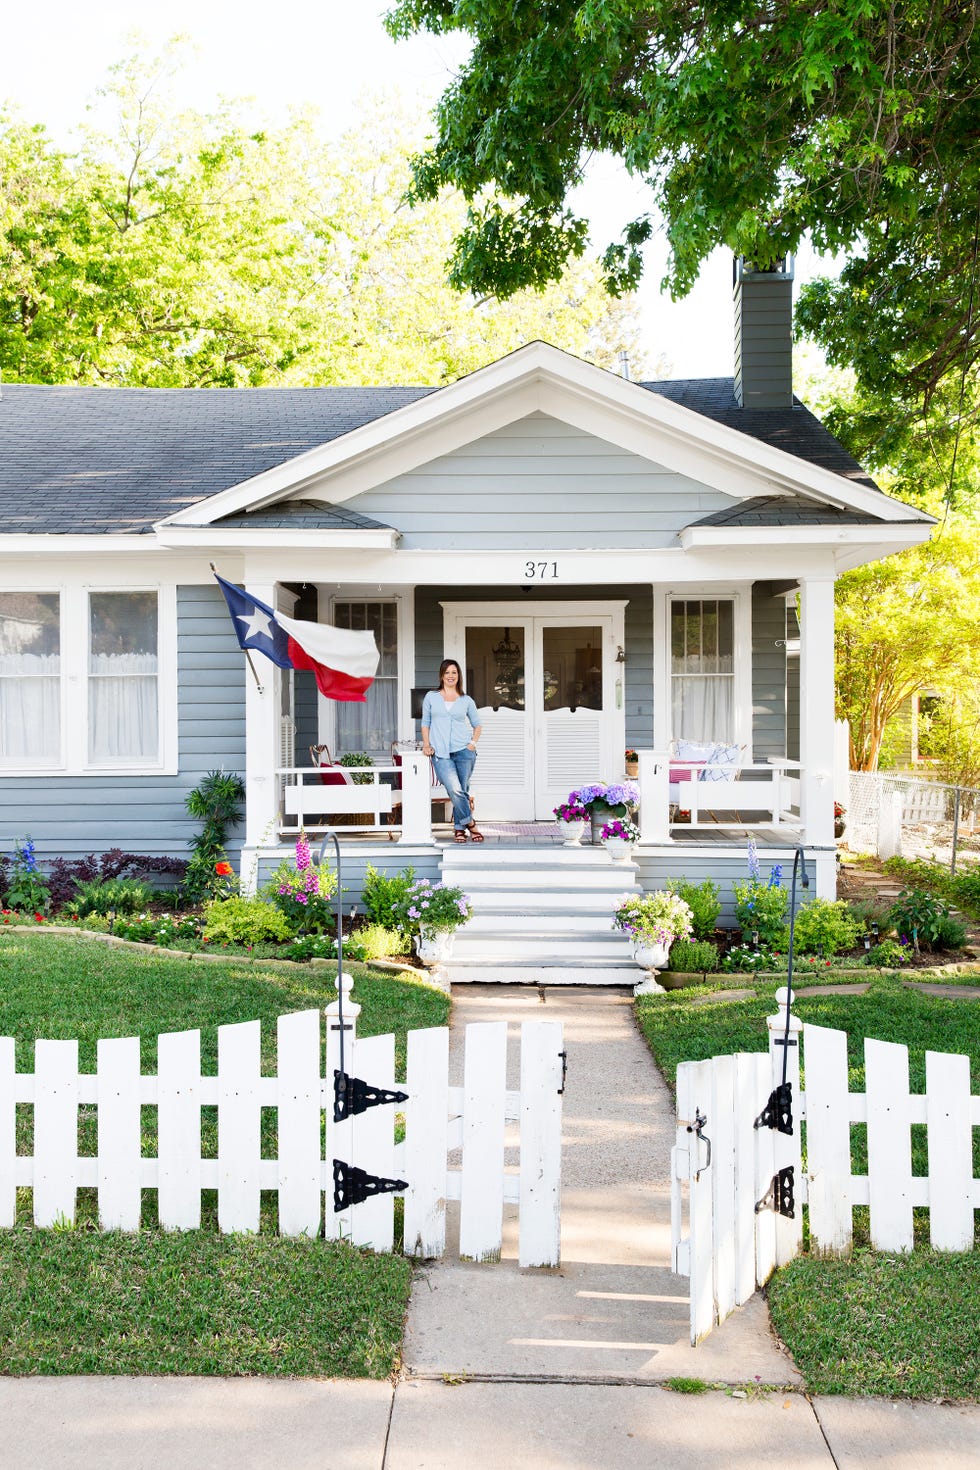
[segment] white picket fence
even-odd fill
[[[538,1021],[521,1024],[520,1091],[506,1090],[507,1022],[478,1023],[466,1026],[463,1087],[449,1086],[449,1033],[445,1027],[408,1033],[406,1101],[377,1107],[334,1124],[334,1070],[340,1064],[337,1003],[327,1008],[326,1067],[321,1074],[323,1013],[315,1009],[280,1016],[277,1025],[277,1076],[261,1076],[259,1021],[218,1027],[218,1075],[202,1075],[199,1030],[160,1035],[157,1076],[140,1074],[140,1038],[99,1040],[96,1073],[80,1073],[75,1040],[37,1040],[33,1074],[16,1073],[14,1039],[0,1037],[0,1228],[14,1225],[17,1187],[31,1187],[36,1226],[74,1222],[78,1188],[96,1188],[102,1229],[139,1230],[142,1190],[156,1190],[160,1225],[169,1231],[200,1227],[203,1190],[217,1190],[218,1227],[227,1233],[259,1230],[261,1190],[277,1193],[279,1231],[285,1235],[328,1235],[380,1252],[394,1248],[394,1195],[384,1192],[334,1213],[334,1159],[383,1178],[404,1180],[404,1249],[417,1257],[440,1257],[447,1251],[447,1201],[459,1200],[459,1254],[479,1262],[500,1258],[505,1203],[518,1204],[520,1265],[553,1266],[559,1262],[562,1044],[561,1023]],[[346,1072],[377,1088],[396,1088],[394,1036],[356,1038],[356,1004],[344,1004]],[[97,1154],[78,1156],[79,1108],[97,1108]],[[16,1153],[15,1106],[33,1107],[33,1156]],[[141,1107],[158,1108],[157,1158],[141,1157]],[[261,1109],[277,1109],[277,1158],[261,1158]],[[217,1107],[217,1158],[202,1158],[202,1107]],[[395,1143],[396,1111],[405,1114],[405,1139]],[[507,1147],[519,1149],[519,1166],[504,1164]],[[461,1150],[461,1166],[449,1168],[449,1151]]]
[[[980,1125],[980,1097],[971,1095],[970,1062],[967,1056],[926,1052],[926,1093],[910,1094],[907,1047],[869,1038],[865,1040],[865,1093],[849,1092],[846,1033],[791,1020],[787,1079],[792,1085],[792,1133],[754,1126],[782,1078],[785,1011],[770,1018],[770,1053],[724,1056],[679,1065],[677,1077],[677,1139],[672,1154],[673,1270],[690,1278],[690,1340],[695,1344],[802,1249],[804,1205],[808,1212],[811,1251],[828,1255],[844,1254],[852,1247],[854,1207],[869,1206],[871,1244],[884,1251],[912,1250],[914,1207],[928,1207],[930,1242],[937,1250],[965,1251],[974,1245],[974,1211],[980,1207],[980,1183],[973,1173],[973,1129]],[[928,1174],[912,1175],[911,1127],[927,1127]],[[867,1126],[867,1174],[853,1172],[851,1128],[857,1123]],[[787,1170],[791,1170],[793,1216],[777,1213],[774,1196],[786,1190]],[[799,1088],[801,1039],[806,1081],[805,1094]]]

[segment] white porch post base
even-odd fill
[[[834,588],[833,577],[804,577],[801,582],[801,669],[800,673],[801,809],[804,843],[819,848],[833,846],[834,757],[836,737],[834,711]]]
[[[669,828],[669,754],[663,751],[651,750],[638,750],[638,771],[640,794],[639,826],[640,830],[639,845],[661,845],[672,841]]]
[[[429,758],[419,752],[405,753],[402,760],[402,832],[399,841],[405,843],[433,845],[431,818],[431,790]]]
[[[811,872],[815,869],[815,882],[811,891],[815,897],[833,902],[837,897],[837,864],[836,849],[830,851],[824,850],[813,852],[808,850],[806,856]]]

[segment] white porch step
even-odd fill
[[[539,890],[546,887],[551,889],[600,891],[615,894],[633,886],[638,871],[633,864],[618,864],[589,869],[573,869],[560,867],[550,870],[542,868],[499,868],[491,865],[478,869],[472,866],[461,868],[444,862],[442,868],[442,881],[463,887],[468,892],[485,891],[497,889],[520,893],[528,889]]]
[[[463,845],[449,844],[443,856],[443,863],[462,864],[469,866],[480,866],[492,864],[499,866],[566,866],[573,867],[594,865],[607,868],[613,866],[609,853],[602,846],[566,847],[558,845],[522,846],[507,847],[487,843]]]
[[[584,933],[604,937],[612,932],[612,907],[585,912],[577,911],[552,911],[539,906],[528,907],[519,912],[509,910],[504,914],[485,911],[481,902],[474,900],[473,914],[465,929],[466,934],[482,933],[501,934],[502,930],[513,932]]]
[[[614,933],[570,933],[566,930],[551,932],[539,928],[509,932],[497,925],[492,933],[472,932],[469,924],[465,929],[457,931],[452,960],[487,959],[502,959],[538,963],[543,960],[580,961],[625,961],[630,954],[625,936]]]
[[[598,966],[589,961],[577,962],[540,960],[531,962],[524,960],[505,963],[489,960],[458,961],[454,959],[443,967],[444,978],[451,984],[480,983],[538,985],[612,985],[633,987],[643,976],[643,972],[633,963],[618,964],[607,962]]]
[[[536,913],[561,914],[587,914],[611,917],[623,893],[634,890],[634,884],[621,885],[614,891],[596,891],[590,888],[567,891],[538,889],[534,890],[518,889],[485,888],[476,884],[468,884],[466,890],[472,899],[475,914],[517,914],[528,915]]]

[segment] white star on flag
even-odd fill
[[[270,619],[267,615],[257,609],[247,616],[237,615],[237,620],[246,625],[245,637],[249,639],[259,636],[263,636],[271,639],[272,631]]]

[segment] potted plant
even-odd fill
[[[633,958],[642,969],[665,969],[671,944],[679,938],[689,938],[692,931],[692,914],[689,905],[677,895],[667,890],[658,890],[652,893],[628,893],[613,915],[613,927],[633,937]]]
[[[564,827],[564,846],[579,846],[583,834],[588,813],[585,807],[575,799],[576,794],[572,792],[567,801],[552,810],[557,821]]]
[[[614,862],[625,862],[628,858],[632,844],[639,840],[639,828],[627,817],[617,817],[602,825],[600,834],[603,845]]]
[[[835,838],[839,839],[843,836],[846,825],[844,818],[846,814],[846,810],[841,803],[835,801],[834,808],[834,832]]]
[[[596,783],[586,785],[570,793],[569,801],[576,801],[586,809],[591,820],[593,844],[601,841],[601,827],[614,818],[626,818],[639,803],[639,788],[635,782],[626,781],[616,784]]]
[[[628,748],[625,752],[625,771],[627,779],[636,780],[639,774],[638,765],[638,757],[636,749]]]
[[[470,919],[469,899],[461,888],[420,879],[408,887],[392,904],[392,917],[399,930],[412,936],[419,959],[426,964],[435,965],[448,959],[452,951],[455,931]]]

